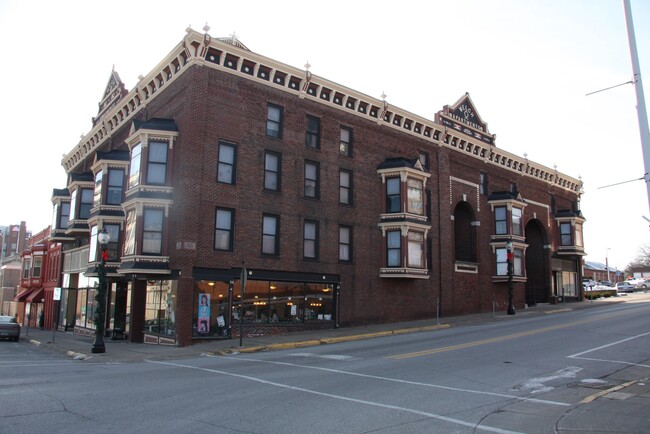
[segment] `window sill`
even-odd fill
[[[389,268],[380,268],[380,278],[399,278],[422,279],[429,279],[430,277],[427,269],[406,268],[394,267],[396,268],[391,267]]]
[[[455,262],[455,267],[454,272],[478,274],[478,268],[479,264],[474,262],[456,261]]]

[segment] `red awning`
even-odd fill
[[[44,292],[43,288],[39,288],[41,289],[36,289],[27,297],[26,301],[30,303],[41,303],[44,297]]]
[[[27,288],[20,292],[14,299],[14,301],[20,302],[24,302],[27,297],[33,290],[33,288]]]

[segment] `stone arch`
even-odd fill
[[[525,297],[526,303],[530,306],[540,303],[547,303],[549,300],[550,287],[549,282],[549,260],[547,252],[548,236],[543,224],[538,219],[532,219],[525,225],[526,242],[528,245],[525,256],[526,272],[527,279]]]
[[[477,244],[476,227],[473,223],[475,222],[475,214],[473,209],[469,203],[465,202],[459,202],[454,209],[454,257],[456,261],[469,262],[477,262]]]

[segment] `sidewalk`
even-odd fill
[[[96,354],[91,353],[94,337],[81,336],[65,332],[22,327],[21,340],[55,351],[62,352],[75,359],[99,362],[135,362],[147,359],[156,359],[194,357],[203,354],[228,354],[263,351],[278,349],[297,348],[379,337],[383,336],[432,330],[457,326],[518,319],[536,315],[551,314],[595,307],[613,303],[650,301],[650,293],[637,293],[626,296],[588,301],[553,305],[543,304],[517,311],[515,315],[507,315],[505,311],[442,318],[438,321],[434,319],[385,324],[381,324],[299,332],[286,334],[243,338],[243,346],[239,346],[239,338],[224,340],[210,340],[183,347],[143,344],[105,338],[106,353]]]

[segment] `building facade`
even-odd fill
[[[236,38],[218,39],[189,29],[180,44],[129,92],[113,71],[91,130],[61,161],[69,179],[66,188],[53,190],[54,217],[50,240],[61,246],[63,259],[61,316],[78,333],[92,333],[94,300],[101,255],[96,235],[104,229],[110,235],[105,264],[109,286],[107,329],[122,332],[133,342],[187,345],[196,340],[233,337],[239,333],[282,333],[296,330],[415,319],[506,309],[511,288],[515,308],[547,301],[561,293],[568,300],[581,300],[582,216],[579,206],[581,181],[498,148],[468,93],[443,107],[432,121],[314,75],[251,52]]]

